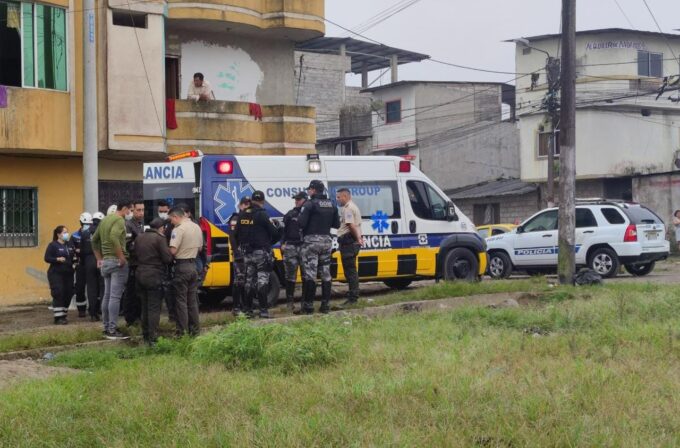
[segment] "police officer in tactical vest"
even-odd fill
[[[312,180],[307,191],[311,197],[302,207],[299,217],[299,223],[304,235],[302,247],[303,270],[304,278],[302,314],[310,314],[314,312],[313,303],[316,291],[316,280],[317,272],[321,273],[322,289],[320,312],[327,314],[330,310],[330,302],[332,278],[330,271],[332,245],[331,228],[339,229],[340,223],[337,209],[325,193],[325,186],[321,180]]]
[[[75,272],[75,287],[76,303],[79,317],[86,317],[87,304],[86,289],[89,297],[90,293],[88,284],[85,260],[85,255],[82,249],[89,250],[90,255],[94,257],[90,241],[91,235],[89,231],[93,221],[92,215],[87,212],[83,212],[79,219],[81,226],[71,237],[69,243],[72,247],[75,254],[74,261],[76,263]],[[96,289],[92,294],[97,294]],[[96,258],[94,264],[96,270]],[[83,241],[85,237],[88,241]]]
[[[232,312],[235,316],[241,313],[243,307],[243,303],[245,292],[246,270],[245,263],[245,254],[243,249],[235,237],[234,233],[238,220],[239,214],[244,210],[251,206],[251,200],[249,196],[245,196],[239,200],[238,210],[231,215],[228,221],[229,225],[229,233],[233,254],[233,267],[234,271],[233,276],[234,282],[232,286],[232,297],[233,303],[232,308]]]
[[[268,303],[269,278],[273,268],[272,244],[280,239],[280,232],[271,222],[268,214],[264,208],[265,198],[263,191],[255,191],[251,198],[251,206],[242,211],[239,215],[234,234],[240,246],[244,250],[246,270],[246,291],[244,303],[244,310],[248,316],[252,318],[252,292],[256,293],[260,309],[260,318],[269,318]]]
[[[286,214],[283,219],[284,229],[281,243],[285,272],[286,285],[285,285],[288,308],[294,312],[294,295],[296,279],[298,268],[302,266],[302,256],[301,251],[303,239],[302,232],[299,223],[299,216],[301,209],[308,197],[304,191],[301,191],[292,197],[295,201],[295,207]]]

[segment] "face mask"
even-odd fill
[[[168,216],[168,213],[166,212],[159,212],[158,216],[162,219],[165,220],[167,220]]]
[[[126,221],[132,220],[133,216],[133,213],[129,211],[127,215],[126,213],[125,220],[128,220]]]
[[[90,227],[90,225],[88,224],[84,224],[83,226],[82,224],[82,229],[84,230],[88,230]]]
[[[68,232],[64,232],[61,237],[64,242],[66,242],[70,239],[70,235]]]

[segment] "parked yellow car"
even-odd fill
[[[480,236],[485,239],[492,236],[498,235],[509,232],[515,229],[518,225],[510,224],[493,224],[489,225],[477,226],[477,231]]]

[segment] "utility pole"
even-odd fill
[[[561,80],[560,149],[559,218],[559,237],[558,276],[561,284],[573,284],[573,279],[575,268],[575,153],[576,134],[575,123],[576,114],[575,31],[576,9],[576,0],[562,0],[562,57]]]
[[[555,204],[554,184],[555,170],[555,161],[556,133],[559,127],[559,113],[557,97],[560,87],[560,59],[549,56],[546,61],[546,70],[548,87],[547,102],[547,108],[551,121],[552,138],[549,143],[547,163],[548,167],[547,176],[547,206],[552,208]]]
[[[84,197],[83,201],[84,209],[92,213],[99,210],[98,185],[98,146],[97,125],[98,115],[97,111],[96,48],[95,12],[96,0],[83,0],[83,40],[84,74],[84,137],[83,160],[83,183]]]

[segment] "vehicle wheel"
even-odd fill
[[[275,272],[270,272],[270,281],[269,286],[268,299],[269,307],[273,307],[277,305],[279,297],[280,289],[280,282],[278,276]]]
[[[226,297],[227,295],[227,289],[210,289],[202,291],[204,292],[199,295],[199,300],[200,304],[210,307],[219,307]]]
[[[474,281],[478,279],[478,272],[479,266],[477,258],[470,250],[463,248],[455,248],[448,252],[446,255],[443,266],[443,275],[444,279],[450,281],[459,280]]]
[[[591,254],[588,266],[604,278],[611,278],[617,275],[619,267],[619,261],[615,252],[608,248],[598,248]]]
[[[407,288],[412,282],[412,280],[410,279],[404,279],[398,278],[396,279],[392,279],[386,280],[385,279],[384,284],[390,288],[397,290],[403,290]]]
[[[655,261],[647,264],[639,264],[637,265],[627,264],[624,266],[626,271],[630,274],[634,276],[644,276],[648,274],[653,270],[655,266]]]
[[[490,276],[494,279],[503,279],[508,278],[511,274],[513,269],[511,260],[508,255],[504,252],[494,252],[489,255],[488,268],[488,272]]]

